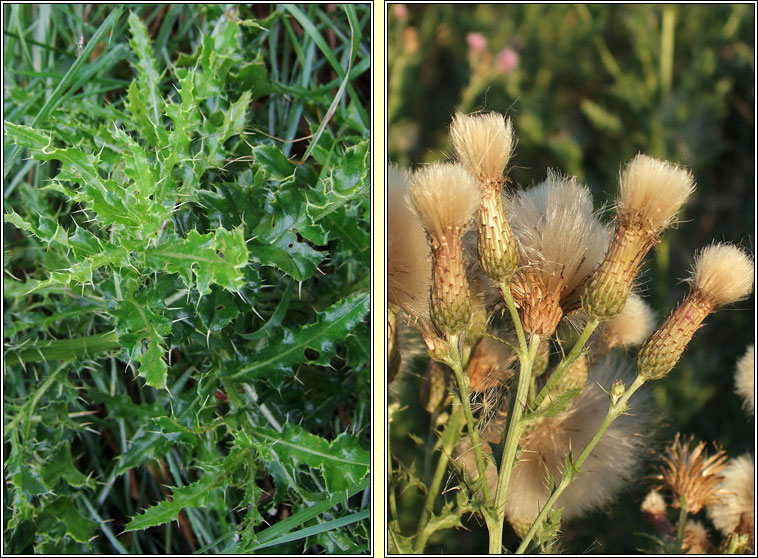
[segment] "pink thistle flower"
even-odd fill
[[[467,44],[471,53],[478,54],[483,53],[487,48],[487,39],[481,34],[476,32],[472,32],[467,34],[466,39]]]
[[[518,67],[520,60],[519,54],[512,48],[508,47],[499,52],[496,57],[495,66],[500,72],[505,73],[511,72]]]

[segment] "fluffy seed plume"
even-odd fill
[[[754,548],[754,486],[755,468],[752,456],[744,455],[738,458],[730,460],[727,467],[723,472],[724,479],[719,487],[722,495],[720,501],[708,505],[708,514],[716,528],[726,536],[733,534],[747,534],[750,538],[750,546]]]
[[[439,238],[445,237],[453,231],[462,231],[477,209],[479,200],[477,186],[471,174],[462,166],[444,163],[435,163],[415,170],[410,183],[410,200],[427,233]]]
[[[694,180],[690,172],[669,162],[662,161],[640,154],[631,161],[622,172],[619,179],[620,191],[617,204],[616,227],[613,240],[603,263],[594,273],[583,298],[583,307],[591,317],[601,320],[609,320],[620,313],[631,290],[634,279],[647,252],[659,242],[662,230],[672,222],[680,208],[689,198],[694,190]]]
[[[409,198],[416,213],[422,222],[432,254],[432,279],[430,315],[437,332],[444,337],[460,333],[468,324],[471,313],[471,298],[462,251],[462,238],[464,230],[477,208],[479,199],[476,184],[471,174],[459,165],[435,163],[416,171],[411,179]]]
[[[519,445],[523,450],[512,472],[506,500],[506,517],[518,535],[523,536],[549,497],[547,471],[554,476],[556,484],[560,482],[562,469],[569,451],[576,456],[584,450],[607,414],[608,408],[608,396],[600,386],[609,389],[613,378],[628,371],[628,367],[617,359],[606,359],[592,371],[591,380],[580,396],[573,400],[567,410],[551,418],[546,418],[530,427],[521,439]],[[645,393],[638,393],[633,414],[623,415],[612,423],[582,466],[582,471],[557,500],[556,507],[564,507],[562,518],[569,520],[604,504],[628,484],[638,470],[644,442],[643,433],[648,430],[650,413],[639,412],[645,404]],[[490,451],[488,442],[499,443],[505,421],[493,420],[481,436],[483,453]],[[465,451],[472,446],[469,440],[467,446],[458,448],[456,458],[470,476],[478,477],[472,451]],[[492,492],[496,488],[497,470],[490,464],[485,472]]]
[[[614,347],[627,348],[640,345],[654,330],[656,323],[655,314],[650,306],[636,293],[631,293],[621,313],[614,318],[601,324],[590,347],[589,359],[591,363],[599,361]]]
[[[457,113],[450,128],[451,141],[460,161],[476,178],[480,190],[478,253],[481,268],[487,276],[498,282],[508,281],[515,270],[518,262],[518,248],[504,211],[502,199],[502,190],[506,180],[503,173],[510,157],[514,141],[511,122],[500,114],[492,113],[481,115],[465,115]]]
[[[389,306],[401,309],[412,317],[428,317],[429,309],[429,292],[431,281],[431,258],[424,231],[421,223],[406,202],[409,189],[410,173],[391,164],[388,169],[387,240],[387,275],[388,285],[387,294]]]
[[[735,385],[736,391],[743,399],[745,409],[751,414],[755,415],[755,362],[754,345],[750,345],[743,356],[738,362],[735,377]]]
[[[679,210],[694,192],[694,178],[688,170],[668,162],[655,159],[644,154],[640,154],[630,161],[621,174],[619,182],[620,189],[619,212],[626,219],[638,221],[657,232],[669,225]]]
[[[472,115],[456,114],[452,122],[450,135],[453,146],[462,164],[471,171],[480,183],[488,184],[498,188],[504,183],[503,173],[511,155],[514,143],[513,132],[511,121],[500,114],[494,113]]]
[[[706,554],[710,552],[711,548],[706,529],[702,522],[693,520],[688,520],[686,524],[682,544],[682,550],[687,554]]]
[[[660,536],[670,535],[674,529],[667,516],[667,506],[665,501],[661,494],[656,490],[651,490],[641,504],[641,510],[645,518],[655,529]]]
[[[521,310],[525,331],[541,335],[552,334],[563,315],[578,309],[584,286],[589,276],[602,260],[608,243],[608,232],[593,213],[592,201],[589,191],[574,179],[549,172],[546,181],[527,191],[519,192],[507,203],[506,212],[510,216],[512,228],[519,243],[521,258],[520,267],[512,282],[513,298]]]
[[[726,455],[721,449],[710,457],[704,452],[705,443],[701,442],[690,450],[691,441],[680,442],[680,434],[676,434],[674,443],[667,447],[665,454],[662,459],[663,463],[659,468],[659,473],[656,477],[661,488],[669,491],[672,495],[672,506],[677,509],[681,507],[681,499],[685,498],[688,513],[696,514],[704,507],[711,505],[720,501],[721,492],[718,487],[723,479],[720,473],[726,466]]]
[[[714,244],[703,249],[695,265],[691,281],[698,289],[702,291],[718,306],[729,304],[745,298],[753,291],[754,262],[745,252],[735,246],[726,244]]]
[[[640,375],[649,380],[657,380],[668,374],[678,361],[690,340],[705,318],[719,306],[736,301],[749,295],[753,286],[753,260],[741,250],[731,245],[715,244],[704,249],[696,261],[689,281],[691,286],[689,294],[660,327],[643,345],[638,354],[637,362]]]

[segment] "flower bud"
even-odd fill
[[[621,174],[619,182],[620,190],[614,237],[603,262],[593,274],[582,298],[583,309],[593,318],[603,321],[616,317],[623,309],[643,259],[649,250],[659,243],[661,233],[672,221],[678,211],[694,190],[694,179],[688,171],[675,165],[640,154],[629,163]]]
[[[615,406],[619,400],[625,392],[625,388],[623,380],[621,378],[617,378],[612,385],[609,393],[611,401],[611,404]]]
[[[749,295],[753,287],[754,264],[752,259],[741,250],[733,246],[724,244],[715,244],[704,249],[698,257],[690,280],[691,286],[689,294],[660,327],[643,345],[638,354],[637,359],[638,373],[647,380],[657,380],[668,374],[678,361],[690,340],[707,315],[713,312],[717,307],[734,302]]]

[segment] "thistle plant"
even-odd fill
[[[8,71],[4,73],[4,275],[3,279],[4,495],[3,554],[133,554],[370,552],[370,229],[369,6],[219,5],[4,5],[4,49]]]
[[[706,317],[720,307],[737,302],[752,293],[754,260],[734,244],[714,244],[697,253],[689,281],[690,293],[657,328],[655,314],[636,287],[646,254],[662,240],[665,229],[676,221],[681,209],[694,193],[694,176],[687,169],[640,153],[622,168],[612,223],[604,223],[595,208],[589,190],[572,177],[547,169],[545,179],[529,189],[511,188],[506,177],[516,141],[512,123],[500,114],[454,115],[449,137],[459,164],[433,164],[409,174],[390,173],[390,195],[406,180],[415,215],[391,200],[389,207],[404,217],[400,231],[425,230],[430,273],[417,261],[404,267],[411,249],[392,239],[412,238],[411,233],[394,231],[393,218],[390,218],[389,299],[393,330],[410,337],[416,329],[424,340],[428,362],[423,405],[432,414],[426,445],[418,432],[410,435],[424,448],[426,466],[422,476],[413,465],[391,450],[389,460],[389,551],[402,553],[422,553],[441,530],[463,527],[464,516],[473,514],[487,527],[490,554],[504,553],[504,529],[508,523],[521,542],[509,551],[555,551],[561,524],[599,507],[630,486],[642,468],[642,456],[656,423],[649,410],[649,391],[644,386],[675,372],[676,364]],[[701,445],[688,454],[687,447],[674,445],[660,478],[681,503],[687,500],[691,513],[716,503],[723,477],[719,475],[726,466],[723,453],[705,459]],[[670,528],[668,534],[690,549],[705,548],[702,523],[689,522],[686,511],[678,524],[678,539]],[[414,526],[402,520],[400,500],[415,485],[425,497]],[[648,501],[648,513],[662,529],[670,527],[657,492]],[[402,428],[403,412],[395,402],[390,407],[390,443],[393,429]],[[401,382],[418,356],[404,355],[393,382]],[[418,307],[424,287],[426,308]],[[639,347],[633,360],[625,353]]]

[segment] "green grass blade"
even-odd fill
[[[284,520],[273,525],[257,534],[257,539],[259,543],[265,543],[280,537],[290,531],[322,513],[327,510],[340,504],[356,494],[370,487],[370,477],[366,477],[358,484],[346,490],[330,496],[317,504],[302,510],[296,513]]]
[[[306,528],[288,534],[271,541],[253,547],[253,551],[297,540],[321,533],[360,521],[370,517],[370,510],[364,510],[354,514]]]
[[[100,42],[122,14],[124,6],[120,5],[105,19],[91,39],[86,45],[81,53],[37,114],[32,120],[30,127],[34,127],[45,120],[60,103],[63,99],[64,95],[71,85],[77,82],[81,71]],[[6,178],[19,156],[22,148],[14,145],[5,160],[4,178]]]

